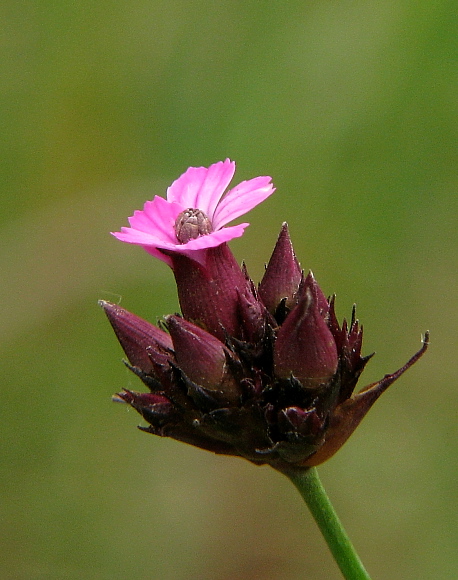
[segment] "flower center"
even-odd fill
[[[180,243],[184,244],[203,235],[209,235],[213,230],[212,225],[210,220],[204,212],[198,209],[188,208],[178,215],[175,222],[175,230],[177,239]]]

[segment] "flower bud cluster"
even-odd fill
[[[370,356],[361,357],[362,331],[353,311],[350,323],[338,324],[334,307],[334,298],[327,299],[311,273],[304,275],[294,253],[286,224],[284,224],[261,283],[257,289],[245,269],[239,267],[226,243],[208,249],[198,262],[183,254],[162,250],[170,260],[176,280],[182,315],[166,316],[161,329],[116,305],[102,301],[102,305],[126,354],[129,368],[144,382],[150,392],[142,393],[124,389],[114,399],[128,403],[140,413],[149,425],[140,429],[156,435],[170,437],[216,453],[243,457],[256,464],[269,464],[281,471],[318,465],[334,454],[348,438],[381,393],[422,355],[428,343],[402,368],[354,395],[354,388]]]

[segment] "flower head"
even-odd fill
[[[120,232],[112,233],[116,238],[122,241],[142,246],[149,253],[172,266],[171,253],[178,253],[186,255],[196,261],[204,263],[203,250],[216,247],[234,238],[241,236],[248,223],[225,227],[228,223],[246,213],[264,200],[275,191],[270,177],[264,176],[245,181],[225,192],[235,172],[235,162],[227,159],[207,167],[191,167],[174,182],[167,190],[167,199],[157,196],[151,201],[146,202],[142,211],[138,210],[129,219],[130,227],[123,227]]]
[[[362,330],[353,311],[350,323],[339,324],[334,309],[334,298],[327,299],[312,275],[304,276],[294,254],[285,223],[258,291],[245,270],[238,267],[226,244],[208,250],[209,256],[205,266],[181,254],[172,257],[183,313],[167,317],[164,324],[169,334],[118,306],[105,302],[101,303],[129,360],[128,366],[150,390],[145,394],[124,389],[114,399],[128,403],[140,413],[149,425],[140,429],[156,435],[170,437],[216,453],[239,456],[257,464],[267,464],[285,473],[317,465],[331,457],[345,442],[380,395],[423,355],[428,345],[427,333],[421,349],[400,369],[354,394],[356,383],[371,356],[361,356]]]

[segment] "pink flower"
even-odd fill
[[[175,181],[167,190],[167,199],[157,196],[151,201],[146,202],[142,211],[138,210],[129,219],[130,227],[122,227],[120,232],[113,232],[114,237],[122,241],[142,246],[146,251],[171,266],[171,258],[160,250],[184,254],[196,261],[203,263],[203,250],[215,247],[234,238],[242,236],[247,223],[227,227],[223,226],[244,214],[263,201],[275,191],[269,176],[261,176],[243,182],[225,193],[235,171],[235,162],[227,159],[207,167],[191,167]]]

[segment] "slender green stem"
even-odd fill
[[[312,467],[308,469],[286,474],[296,486],[311,512],[326,541],[331,552],[345,579],[350,580],[371,580],[369,576],[357,554],[337,515],[320,481],[316,468]]]

